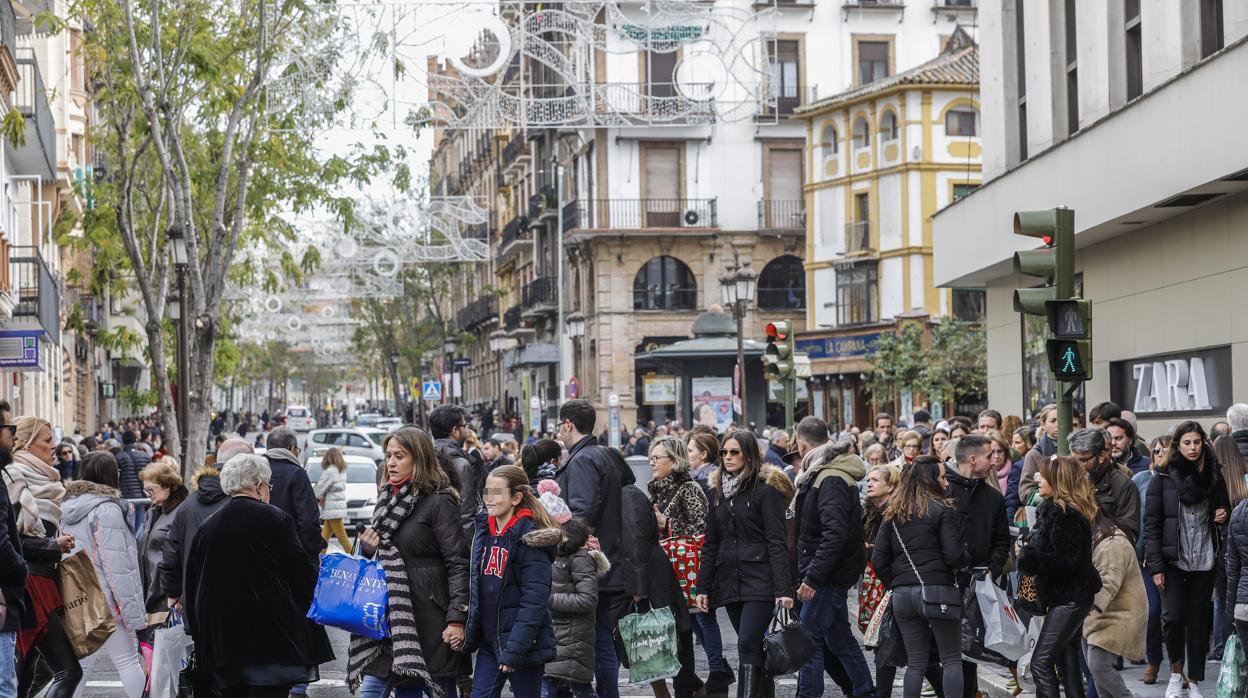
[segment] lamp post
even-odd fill
[[[496,392],[496,399],[498,406],[498,424],[501,424],[504,417],[503,409],[504,403],[503,378],[502,353],[508,348],[510,341],[505,331],[501,329],[496,329],[488,336],[490,350],[495,353],[497,365],[496,377],[497,381]]]
[[[190,261],[185,237],[180,226],[174,225],[167,230],[167,238],[170,243],[176,278],[176,302],[171,302],[169,310],[171,318],[176,320],[177,340],[176,363],[177,361],[178,391],[176,409],[179,434],[181,463],[186,467],[189,450],[188,430],[189,426],[188,414],[189,396],[189,342],[186,279],[186,274]]]
[[[566,318],[566,323],[567,335],[573,342],[573,375],[579,375],[580,345],[586,329],[586,320],[584,314],[579,311],[569,314]],[[578,380],[583,380],[583,378],[578,378]],[[580,397],[579,391],[577,396]]]
[[[391,354],[389,358],[392,369],[392,380],[394,383],[394,392],[396,400],[395,409],[396,416],[402,416],[402,403],[401,405],[402,387],[399,378],[398,368],[401,357],[397,352]]]
[[[452,392],[455,382],[457,369],[454,364],[454,356],[458,349],[458,340],[454,335],[448,333],[444,341],[444,349],[449,369],[447,373],[448,377],[448,385],[444,387],[443,395],[445,400],[448,404],[451,402]]]
[[[757,273],[748,266],[737,265],[729,269],[720,278],[722,297],[724,304],[730,307],[737,326],[737,368],[739,379],[738,388],[741,408],[742,426],[748,428],[746,374],[744,352],[743,324],[747,305],[754,297],[757,279]]]

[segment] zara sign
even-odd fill
[[[1232,381],[1231,350],[1229,346],[1217,347],[1111,362],[1111,399],[1125,409],[1131,410],[1140,418],[1186,417],[1224,413],[1231,403]]]

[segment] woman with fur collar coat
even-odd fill
[[[1144,530],[1144,564],[1161,594],[1164,641],[1171,664],[1171,674],[1165,698],[1179,698],[1186,676],[1189,698],[1203,698],[1197,684],[1205,679],[1205,666],[1209,645],[1212,596],[1215,580],[1215,563],[1222,544],[1218,526],[1228,521],[1228,495],[1207,437],[1200,423],[1188,420],[1178,425],[1172,435],[1169,450],[1155,469],[1145,497]]]

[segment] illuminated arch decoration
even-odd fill
[[[643,126],[741,121],[761,116],[771,104],[766,40],[775,34],[776,6],[758,2],[731,7],[688,0],[646,0],[640,3],[617,0],[465,0],[453,3],[437,0],[371,1],[315,4],[306,17],[288,28],[296,32],[265,95],[273,116],[295,114],[274,127],[299,129],[298,114],[327,116],[343,103],[349,106],[344,128],[361,128],[389,117],[395,125],[432,123],[450,129],[474,129]],[[664,90],[636,80],[637,55],[642,52],[676,55],[671,76],[651,75]],[[622,72],[634,76],[625,82],[616,79]]]

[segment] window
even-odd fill
[[[958,107],[947,112],[945,124],[946,134],[951,137],[956,136],[973,137],[977,135],[977,110],[971,107]]]
[[[857,43],[858,57],[858,73],[859,85],[865,85],[889,76],[890,72],[889,65],[890,43],[886,41],[861,41]]]
[[[897,118],[894,112],[890,110],[885,111],[881,119],[880,132],[880,137],[882,141],[889,141],[896,140],[898,136],[898,131]]]
[[[1017,70],[1016,81],[1018,92],[1017,105],[1018,143],[1019,161],[1025,161],[1029,157],[1028,146],[1026,90],[1027,82],[1026,77],[1025,42],[1024,0],[1015,0],[1015,41],[1014,50]]]
[[[952,194],[953,201],[956,201],[965,196],[979,187],[977,184],[963,183],[954,183]]]
[[[875,261],[837,267],[836,274],[837,323],[841,326],[872,323],[878,321],[878,267]]]
[[[793,230],[804,229],[804,206],[802,190],[803,175],[802,170],[802,151],[795,148],[768,147],[766,152],[767,160],[767,175],[764,209],[764,227],[771,229]]]
[[[797,310],[805,308],[805,272],[801,258],[791,255],[784,255],[773,260],[764,267],[758,279],[758,307],[764,310]]]
[[[682,203],[681,152],[678,144],[664,143],[644,143],[643,148],[643,182],[642,190],[644,221],[642,227],[679,227],[682,211]]]
[[[865,117],[859,117],[854,123],[852,135],[853,144],[855,148],[867,148],[870,144],[870,138],[868,126]]]
[[[1223,0],[1200,0],[1201,59],[1206,58],[1224,47],[1223,10]]]
[[[1076,0],[1065,0],[1064,5],[1065,63],[1066,85],[1066,103],[1067,135],[1073,135],[1079,131],[1079,99],[1077,53],[1076,10]]]
[[[659,256],[647,261],[637,273],[634,280],[634,310],[693,310],[696,305],[696,280],[688,266],[680,260],[669,256]]]
[[[969,322],[982,322],[986,315],[986,292],[982,289],[953,289],[952,296],[952,315],[959,320]]]
[[[646,53],[646,76],[647,88],[646,93],[648,97],[663,98],[676,96],[674,73],[678,59],[678,52],[658,52],[651,50]]]
[[[770,65],[771,97],[776,101],[776,113],[783,115],[791,115],[801,102],[800,95],[800,42],[796,40],[773,40],[771,44]]]
[[[1142,33],[1140,9],[1140,0],[1125,0],[1125,59],[1127,99],[1132,100],[1141,95],[1143,91],[1142,64]]]
[[[838,147],[837,132],[834,126],[830,123],[825,125],[822,131],[821,140],[822,155],[825,162],[834,158],[838,153]]]

